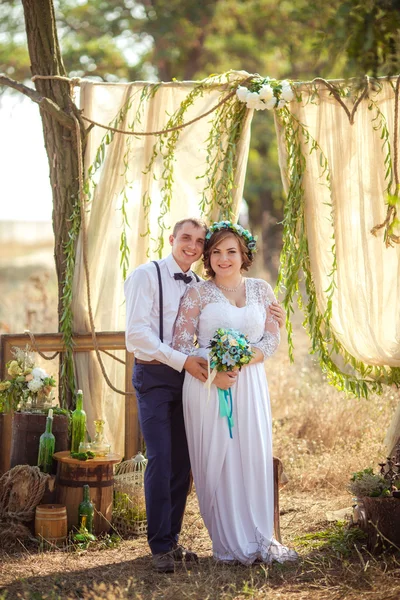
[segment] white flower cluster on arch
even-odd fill
[[[249,87],[239,86],[236,92],[237,97],[241,102],[245,102],[248,109],[262,110],[280,109],[290,102],[294,99],[294,94],[290,82],[286,80],[279,81],[268,78],[257,78],[252,80]]]

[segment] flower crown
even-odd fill
[[[217,231],[224,230],[230,230],[234,232],[243,237],[250,254],[254,254],[256,251],[256,246],[257,236],[253,236],[248,230],[243,228],[241,225],[232,223],[231,221],[220,221],[212,224],[208,229],[205,237],[206,239],[206,243],[209,241],[213,233]]]

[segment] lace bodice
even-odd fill
[[[193,344],[196,337],[200,349],[205,349],[218,328],[233,328],[246,335],[253,346],[258,347],[263,353],[265,358],[272,356],[279,344],[280,338],[279,325],[268,309],[269,306],[275,299],[271,286],[263,280],[250,278],[245,278],[246,292],[246,305],[242,307],[233,306],[219,288],[211,281],[201,281],[190,286],[182,299],[175,327],[173,342],[174,348],[188,355],[198,353],[198,348]]]

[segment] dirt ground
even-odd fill
[[[0,554],[0,598],[5,600],[20,598],[36,600],[53,599],[125,599],[150,600],[162,598],[168,600],[192,599],[201,600],[265,599],[328,600],[355,599],[394,600],[400,598],[400,570],[399,555],[392,554],[376,557],[369,554],[361,542],[341,546],[333,535],[325,546],[317,541],[302,541],[303,533],[331,531],[335,528],[326,521],[326,512],[349,506],[349,495],[335,497],[287,492],[281,494],[281,520],[284,542],[297,549],[300,560],[292,564],[267,566],[261,565],[249,567],[216,565],[211,557],[211,544],[200,518],[195,495],[190,495],[181,542],[199,553],[199,562],[189,571],[184,564],[179,564],[174,575],[156,574],[151,570],[151,562],[145,537],[122,541],[115,549],[89,549],[84,552],[55,550],[39,551],[30,545],[9,550],[3,549]]]

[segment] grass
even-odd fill
[[[394,600],[400,598],[400,554],[369,555],[357,529],[347,529],[346,525],[328,523],[326,512],[351,506],[352,500],[345,488],[351,473],[369,466],[375,467],[385,453],[383,439],[399,398],[398,392],[388,389],[382,397],[373,396],[367,401],[347,398],[329,386],[307,351],[308,345],[297,316],[295,320],[296,340],[295,365],[289,364],[284,341],[277,354],[266,364],[273,411],[274,453],[282,459],[289,483],[281,492],[281,525],[284,542],[297,550],[301,558],[296,564],[245,567],[215,565],[211,557],[211,542],[200,517],[195,494],[189,497],[182,535],[182,543],[199,553],[200,562],[190,571],[180,564],[173,576],[156,574],[151,571],[148,547],[145,538],[125,540],[115,547],[96,545],[79,551],[45,550],[29,544],[0,549],[0,599],[55,600],[63,599],[208,600],[276,599],[287,600]],[[22,331],[25,326],[24,290],[26,273],[15,268],[7,271],[13,274],[6,284],[13,293],[13,303],[19,303],[18,319],[5,322],[6,316],[2,313],[3,331],[12,326],[12,332]],[[56,289],[53,284],[45,289],[48,296],[46,315],[42,304],[37,307],[37,331],[45,330],[46,323],[53,323]],[[44,267],[38,264],[39,273],[43,273]],[[55,283],[51,272],[49,280]]]

